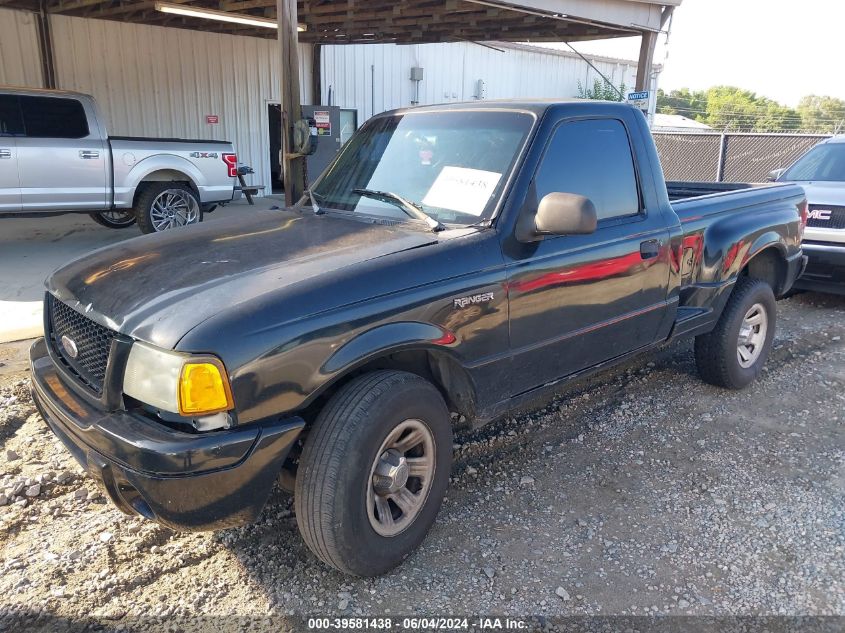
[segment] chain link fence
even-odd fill
[[[698,133],[655,132],[653,135],[665,175],[667,180],[732,182],[763,182],[771,170],[788,166],[817,143],[830,137],[826,135],[800,134]]]

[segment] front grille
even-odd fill
[[[819,228],[840,229],[845,229],[845,206],[819,205],[809,205],[809,216],[807,226]]]
[[[102,393],[104,379],[112,341],[117,333],[99,324],[49,295],[50,340],[54,350],[69,367],[81,380],[98,393]],[[77,357],[72,358],[62,343],[62,336],[67,336],[77,346]]]

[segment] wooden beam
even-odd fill
[[[292,135],[294,123],[302,118],[299,78],[298,39],[298,13],[296,0],[277,0],[278,40],[281,58],[280,73],[280,100],[282,111],[282,137],[285,201],[287,206],[292,206],[302,195],[304,188],[304,166],[302,157],[293,158]]]
[[[653,58],[657,40],[658,32],[652,31],[644,31],[642,34],[635,87],[635,91],[644,91],[649,89],[653,65]],[[663,9],[661,16],[660,29],[664,27],[672,15],[674,8],[668,6]]]
[[[53,42],[51,30],[50,17],[46,9],[46,0],[41,0],[39,11],[35,14],[36,20],[38,43],[42,69],[42,77],[43,87],[50,89],[57,89]]]
[[[312,105],[322,105],[322,72],[321,68],[322,46],[319,42],[312,45]]]

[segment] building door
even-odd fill
[[[269,153],[270,175],[270,184],[271,192],[275,194],[282,193],[284,188],[281,155],[282,148],[281,143],[281,133],[282,127],[281,106],[277,103],[269,103],[267,107],[268,109],[268,131]]]

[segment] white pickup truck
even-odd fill
[[[0,87],[0,215],[85,212],[102,225],[112,228],[124,228],[137,223],[142,232],[151,233],[202,221],[203,214],[242,195],[236,184],[238,159],[231,143],[223,141],[144,138],[109,136],[93,96],[73,92]]]

